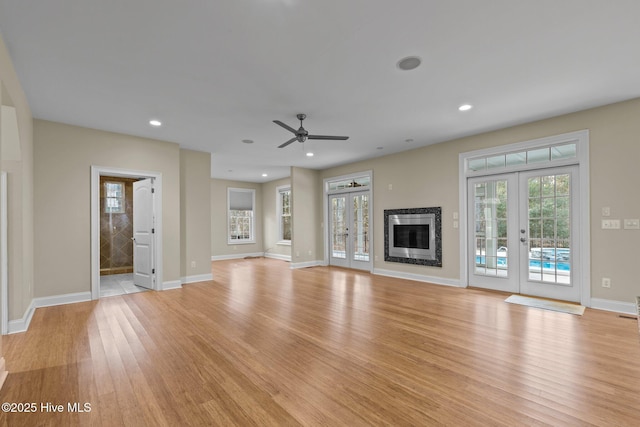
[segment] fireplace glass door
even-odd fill
[[[369,203],[370,199],[369,192],[361,192],[345,193],[329,196],[329,220],[330,234],[329,238],[330,252],[330,264],[344,267],[370,270],[370,216]]]

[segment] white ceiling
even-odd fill
[[[185,148],[212,152],[212,177],[263,182],[289,175],[290,166],[320,169],[640,96],[640,0],[224,0],[58,0],[36,1],[0,0],[0,29],[35,117],[54,121],[175,142]],[[349,141],[314,141],[275,148],[293,136],[272,122],[275,118],[297,128],[296,113],[306,113],[305,128],[312,134],[350,135]],[[403,56],[421,56],[423,65],[412,71],[400,71],[396,65]],[[463,114],[456,108],[466,102],[475,106]],[[164,125],[154,129],[147,122],[157,117]],[[315,152],[314,158],[305,157],[304,150]]]

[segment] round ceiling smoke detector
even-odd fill
[[[414,56],[410,56],[402,59],[397,63],[397,67],[402,70],[407,71],[412,70],[416,68],[421,65],[421,59],[418,57]]]

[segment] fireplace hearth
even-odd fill
[[[441,207],[436,207],[426,208],[392,209],[384,211],[385,251],[385,261],[441,267],[442,265]]]

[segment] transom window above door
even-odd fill
[[[578,154],[578,148],[577,143],[572,142],[546,146],[501,153],[480,156],[467,159],[466,164],[467,175],[500,172],[510,170],[519,170],[526,169],[530,167],[548,167],[569,161],[575,161]]]

